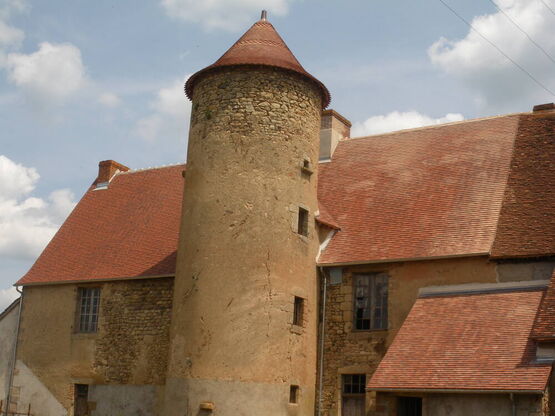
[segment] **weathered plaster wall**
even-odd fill
[[[182,222],[175,290],[171,353],[167,391],[166,415],[183,415],[187,406],[197,411],[202,400],[214,401],[220,415],[254,414],[250,408],[257,406],[262,414],[281,415],[288,407],[290,384],[300,385],[302,399],[296,406],[303,415],[313,413],[316,360],[317,292],[315,259],[319,248],[313,213],[318,209],[316,191],[317,171],[310,175],[301,172],[304,157],[317,169],[321,107],[321,96],[315,84],[294,73],[266,67],[245,67],[219,70],[203,76],[195,85],[192,110]],[[294,296],[305,298],[305,324],[303,328],[292,328]],[[297,233],[298,206],[309,210],[309,232],[307,238]]]
[[[152,385],[95,385],[90,387],[89,392],[89,401],[94,404],[92,406],[91,416],[151,416],[158,415],[156,409],[161,391],[161,387]]]
[[[479,282],[497,282],[496,265],[484,257],[475,257],[356,266],[344,269],[343,281],[342,285],[327,285],[327,295],[324,366],[323,412],[325,416],[338,416],[341,402],[341,374],[365,373],[368,379],[373,373],[409,312],[417,297],[420,288],[430,286]],[[352,274],[364,272],[385,272],[389,274],[388,304],[389,329],[376,331],[353,331],[353,303]],[[368,408],[374,403],[370,392],[366,399]]]
[[[497,273],[499,282],[519,281],[530,280],[549,280],[555,267],[555,261],[521,261],[517,262],[503,262],[496,265]]]
[[[25,287],[17,360],[30,371],[20,372],[13,386],[23,389],[17,406],[25,410],[30,401],[34,409],[37,403],[47,401],[59,403],[65,410],[71,410],[74,394],[74,384],[114,384],[163,385],[165,376],[169,338],[169,323],[171,311],[173,278],[162,278],[98,283],[101,289],[99,328],[97,333],[90,334],[76,333],[75,324],[78,288],[76,284]],[[39,393],[28,386],[40,384],[44,387]]]
[[[19,306],[16,304],[9,307],[0,317],[0,399],[5,405],[8,389],[10,374],[13,361],[13,356],[17,327]]]

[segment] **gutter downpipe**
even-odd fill
[[[320,342],[319,372],[318,401],[318,410],[317,415],[321,416],[322,406],[323,375],[324,351],[325,322],[326,310],[327,283],[327,277],[322,266],[319,266],[320,272],[323,277],[323,293],[322,314]]]
[[[516,405],[515,400],[514,393],[510,393],[510,400],[512,404],[512,416],[516,416]]]
[[[11,390],[13,382],[16,364],[17,350],[19,334],[20,328],[21,314],[23,302],[23,292],[16,286],[17,293],[20,293],[20,298],[18,312],[17,324],[13,350],[11,367],[9,380],[6,399],[6,408],[3,416],[9,416],[9,408],[11,397]]]

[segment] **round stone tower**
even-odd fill
[[[214,64],[194,74],[184,87],[192,105],[181,229],[174,293],[170,354],[164,415],[175,416],[213,414],[224,416],[255,415],[312,415],[314,411],[317,359],[317,281],[316,260],[318,244],[314,215],[317,210],[317,174],[321,112],[329,103],[329,94],[324,85],[306,72],[262,13],[262,17]]]

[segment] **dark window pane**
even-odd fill
[[[359,330],[382,329],[387,329],[387,306],[388,276],[383,273],[376,273],[372,274],[361,274],[353,276],[354,288],[354,321],[355,329]]]
[[[100,288],[79,288],[79,317],[78,321],[79,325],[79,332],[97,332],[98,314],[100,299]]]

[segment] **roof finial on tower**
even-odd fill
[[[259,20],[263,21],[267,21],[267,12],[266,10],[262,10],[261,15],[261,19]]]

